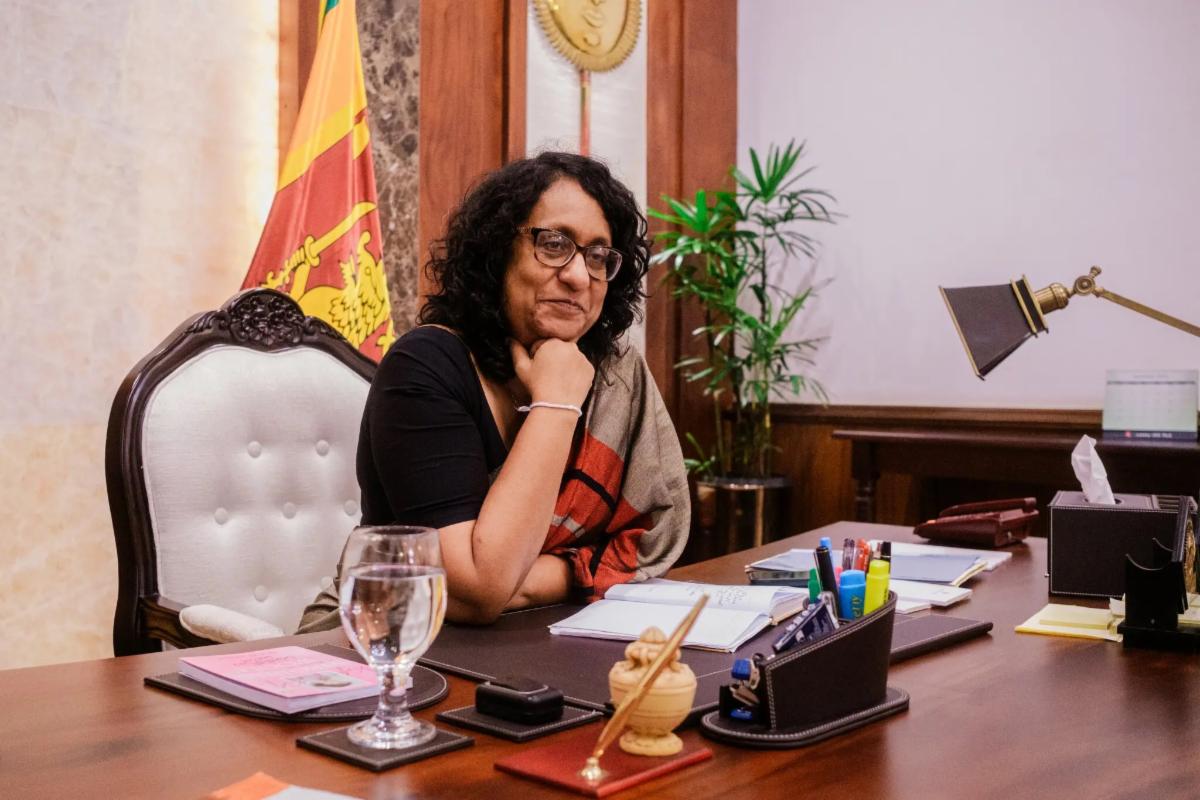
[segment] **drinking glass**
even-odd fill
[[[409,673],[419,657],[427,650],[442,626],[447,602],[446,578],[436,529],[410,526],[359,527],[351,535],[342,557],[340,611],[343,627],[351,643],[378,674],[381,686],[380,700],[374,716],[348,728],[348,739],[361,746],[379,749],[400,749],[424,743],[436,736],[434,725],[413,718],[408,710],[406,692]]]

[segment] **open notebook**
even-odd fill
[[[633,641],[651,624],[670,634],[704,592],[710,596],[708,602],[682,646],[731,652],[768,626],[796,613],[802,609],[807,590],[795,587],[717,585],[654,579],[639,584],[621,584],[610,588],[603,599],[549,627],[551,634]]]

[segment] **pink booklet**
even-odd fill
[[[376,695],[380,690],[375,671],[367,665],[297,646],[285,646],[249,652],[225,655],[181,657],[178,666],[179,674],[241,698],[284,713],[292,713]]]

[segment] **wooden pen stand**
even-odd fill
[[[789,748],[807,745],[845,732],[906,709],[910,701],[906,691],[886,685],[897,595],[890,593],[887,604],[858,620],[843,623],[836,631],[811,643],[801,644],[782,654],[754,658],[760,676],[754,691],[759,701],[752,720],[734,719],[729,714],[733,704],[728,685],[721,690],[721,709],[703,716],[701,723],[704,734],[725,742],[759,748]]]

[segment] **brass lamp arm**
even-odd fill
[[[1070,290],[1057,282],[1034,293],[1034,297],[1043,314],[1066,307],[1071,296],[1090,294],[1110,301],[1200,338],[1200,327],[1096,285],[1095,278],[1102,272],[1099,267],[1093,265],[1088,275],[1077,278]]]

